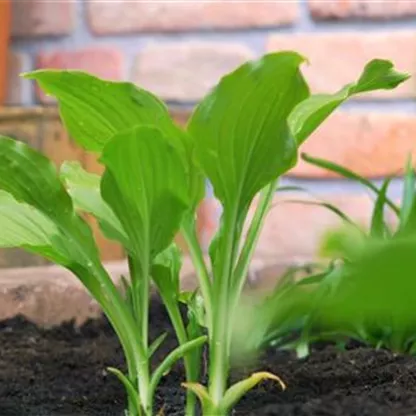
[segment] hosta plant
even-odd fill
[[[299,146],[343,101],[356,94],[377,89],[391,89],[405,80],[407,75],[396,72],[389,61],[374,60],[367,65],[359,79],[335,94],[311,95],[299,67],[306,60],[294,51],[268,54],[256,61],[246,63],[221,79],[195,109],[185,130],[177,127],[171,119],[165,105],[153,94],[130,83],[105,81],[83,72],[44,70],[26,74],[26,78],[36,80],[43,91],[57,99],[62,120],[72,138],[87,151],[97,153],[104,168],[103,176],[87,173],[78,163],[64,163],[59,172],[47,158],[20,142],[4,137],[0,138],[0,218],[2,230],[0,241],[2,247],[19,247],[44,256],[72,271],[100,304],[119,337],[127,362],[126,373],[112,369],[125,386],[128,397],[128,415],[150,415],[154,412],[153,397],[159,381],[178,358],[183,357],[186,371],[184,386],[188,390],[186,414],[191,415],[195,412],[195,397],[199,398],[204,415],[227,415],[242,395],[263,379],[268,378],[281,382],[277,375],[260,371],[229,387],[228,381],[233,328],[238,327],[240,319],[237,313],[250,260],[280,176],[295,165]],[[148,338],[149,292],[152,281],[158,289],[172,321],[179,344],[152,373],[150,365],[152,354],[163,341],[164,335],[151,343]],[[124,279],[124,292],[119,292],[101,263],[91,231],[82,218],[85,212],[96,217],[104,234],[124,247],[128,258],[129,278]],[[219,228],[210,246],[210,264],[206,264],[196,233],[196,209],[204,194],[206,180],[210,181],[223,210]],[[193,294],[179,294],[180,254],[172,239],[180,229],[186,240],[198,275],[199,291]],[[199,384],[200,347],[208,341],[208,386]],[[260,199],[246,234],[242,232],[249,208],[257,194]],[[188,302],[190,322],[183,322],[178,307],[179,300]],[[201,324],[204,328],[208,336],[201,335]]]

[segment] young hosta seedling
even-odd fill
[[[159,277],[163,272],[163,278],[175,288],[179,288],[178,254],[171,245],[184,214],[189,205],[186,175],[180,155],[157,128],[143,126],[130,129],[114,136],[104,148],[102,158],[107,168],[101,181],[96,175],[87,174],[78,164],[63,164],[62,177],[69,190],[68,194],[52,163],[23,143],[4,137],[0,137],[0,189],[0,220],[2,228],[1,247],[21,247],[44,256],[69,269],[79,278],[106,313],[122,344],[128,367],[127,376],[114,369],[109,369],[123,382],[129,397],[129,415],[149,415],[153,413],[153,397],[159,381],[176,360],[198,348],[207,340],[200,334],[189,337],[178,309],[178,302],[165,303],[177,330],[179,347],[170,353],[152,374],[150,370],[150,358],[164,336],[150,345],[148,338],[148,308],[150,276]],[[90,229],[75,210],[81,208],[96,215],[106,235],[122,243],[129,254],[130,281],[127,285],[128,301],[124,300],[102,265]],[[188,358],[184,358],[191,381],[192,370]],[[137,153],[143,156],[142,164],[135,163]],[[159,164],[154,172],[153,158],[156,154]],[[169,296],[173,299],[180,295],[171,290]]]
[[[310,96],[308,87],[300,71],[304,58],[295,52],[281,52],[267,55],[256,61],[246,63],[224,77],[196,108],[185,132],[173,123],[164,104],[153,95],[131,84],[105,81],[85,73],[74,71],[37,71],[25,76],[36,80],[45,92],[57,98],[62,119],[71,136],[86,150],[99,153],[105,172],[102,177],[85,172],[78,164],[64,164],[59,178],[51,163],[25,145],[6,138],[0,139],[0,189],[4,191],[0,199],[0,222],[7,231],[0,240],[2,246],[18,246],[44,255],[74,272],[98,301],[114,327],[125,352],[128,369],[127,374],[112,369],[124,385],[129,398],[129,416],[152,415],[153,397],[159,380],[177,358],[183,356],[186,370],[187,403],[186,414],[193,415],[195,395],[199,397],[205,416],[228,414],[240,397],[267,377],[284,385],[277,375],[261,371],[229,387],[228,380],[233,329],[238,325],[238,312],[245,278],[252,255],[280,176],[295,165],[299,146],[343,101],[360,92],[393,88],[408,77],[396,72],[389,61],[375,60],[368,64],[359,80],[333,95]],[[126,296],[121,296],[101,264],[91,233],[77,212],[88,212],[96,217],[105,235],[122,244],[128,255],[130,281],[124,280]],[[170,316],[180,344],[154,372],[150,372],[150,358],[163,339],[163,334],[150,345],[148,338],[149,289],[151,278],[156,284]],[[204,194],[205,178],[210,181],[223,209],[221,225],[210,247],[212,280],[197,238],[195,222],[196,209]],[[179,295],[180,257],[172,242],[179,227],[185,237],[198,275],[200,293],[193,296]],[[208,333],[209,353],[209,386],[199,385],[200,350],[207,337],[201,336],[200,321],[205,324]],[[262,196],[246,237],[241,233],[250,206],[258,193]],[[190,322],[186,327],[178,311],[178,302],[187,298],[190,306]],[[202,299],[205,313],[201,313],[198,299]]]

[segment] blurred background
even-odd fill
[[[55,103],[36,89],[32,83],[19,77],[19,73],[39,68],[81,69],[112,80],[129,80],[156,93],[169,104],[178,123],[185,123],[191,110],[220,77],[245,61],[273,51],[293,49],[305,55],[310,63],[302,68],[314,92],[334,92],[347,83],[356,80],[366,62],[373,58],[390,58],[400,71],[416,74],[416,0],[294,0],[276,1],[188,0],[180,1],[76,0],[72,1],[0,0],[0,92],[4,105],[0,110],[0,133],[20,139],[43,151],[58,165],[65,159],[78,159],[90,170],[100,173],[100,167],[93,156],[82,151],[73,144],[60,123]],[[313,156],[327,158],[344,165],[379,183],[388,174],[398,175],[391,188],[394,198],[400,197],[400,175],[408,153],[416,154],[416,77],[393,91],[373,94],[345,104],[301,149]],[[271,211],[257,251],[257,258],[263,263],[302,261],[313,257],[321,235],[329,227],[339,223],[338,217],[320,207],[279,203]],[[354,218],[364,223],[369,219],[372,199],[357,186],[302,162],[285,177],[283,183],[306,186],[319,198],[335,203]],[[200,236],[207,245],[217,220],[218,208],[209,195],[200,210]],[[19,250],[0,251],[0,268],[43,264],[42,260],[24,254]],[[100,237],[100,246],[104,260],[118,260],[124,258],[121,249]]]

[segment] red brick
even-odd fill
[[[335,113],[329,117],[323,125],[315,131],[307,141],[302,145],[301,150],[313,156],[327,159],[345,166],[365,177],[374,178],[384,177],[392,174],[401,173],[409,153],[413,154],[413,160],[416,160],[416,116],[403,114],[361,113],[343,111]],[[315,167],[300,160],[297,166],[289,173],[294,176],[313,178],[321,178],[334,177],[335,175],[327,171]]]
[[[228,2],[138,2],[133,2],[126,0],[120,0],[116,2],[99,2],[90,0],[88,6],[88,15],[90,27],[95,34],[102,35],[114,33],[139,32],[146,31],[150,32],[171,31],[205,30],[214,28],[227,29],[266,27],[291,24],[296,20],[298,13],[298,2],[260,2],[256,4],[252,2],[240,2],[236,3]]]
[[[57,36],[71,33],[74,27],[75,17],[75,2],[71,1],[18,0],[17,0],[12,0],[12,36],[19,37]]]
[[[119,80],[123,78],[124,74],[124,62],[122,52],[116,48],[92,47],[84,49],[76,50],[41,52],[37,57],[36,66],[39,70],[40,68],[63,69],[73,69],[86,71],[103,78],[113,80]],[[49,102],[53,101],[50,97],[46,97],[43,93],[37,90],[38,96],[42,102]]]
[[[328,209],[318,206],[287,203],[281,201],[293,199],[318,200],[333,203],[361,225],[367,225],[371,216],[373,202],[367,194],[361,194],[330,194],[318,195],[318,199],[314,199],[295,194],[275,197],[274,204],[267,218],[255,252],[256,257],[264,259],[271,258],[276,262],[285,262],[309,260],[316,259],[323,236],[328,230],[333,229],[342,225],[342,220]],[[255,203],[249,213],[253,214]]]
[[[314,19],[319,20],[335,20],[361,18],[376,20],[382,20],[403,18],[416,16],[416,3],[411,0],[407,0],[403,1],[399,0],[380,0],[376,1],[360,0],[334,0],[330,1],[314,0],[308,0],[310,11]]]
[[[413,77],[394,90],[371,93],[366,94],[365,97],[392,98],[411,98],[416,96],[416,32],[401,31],[397,32],[389,32],[361,33],[357,32],[343,33],[295,34],[276,34],[270,36],[267,47],[269,51],[293,49],[305,55],[311,63],[303,67],[303,71],[314,92],[334,92],[346,84],[356,80],[367,62],[375,58],[389,59],[393,61],[398,70],[410,73]]]
[[[138,84],[167,100],[188,101],[198,101],[223,75],[237,67],[247,60],[252,59],[252,54],[249,48],[241,44],[235,43],[224,43],[192,41],[188,42],[175,42],[159,44],[150,44],[138,55],[132,79]]]
[[[23,66],[24,54],[11,52],[9,54],[7,68],[7,81],[6,85],[7,87],[5,105],[18,105],[22,104],[22,87],[23,79],[19,75],[23,70]]]

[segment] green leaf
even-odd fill
[[[85,171],[77,160],[70,162],[64,162],[61,167],[60,176],[73,200],[76,209],[80,211],[94,215],[97,219],[102,230],[107,238],[121,242],[125,247],[129,247],[128,239],[124,230],[120,222],[106,202],[102,198],[100,191],[101,176]]]
[[[321,94],[313,95],[296,106],[289,118],[289,125],[299,145],[303,143],[315,129],[319,127],[328,116],[343,103],[351,97],[357,94],[377,90],[387,90],[392,89],[408,79],[411,75],[400,73],[395,71],[391,62],[386,60],[375,59],[366,64],[362,74],[357,82],[346,85],[341,90],[334,94]]]
[[[131,315],[134,316],[135,311],[134,310],[134,303],[132,287],[130,283],[124,275],[121,275],[120,277],[122,289],[123,289],[124,299],[125,303],[128,308]]]
[[[0,191],[0,227],[1,231],[0,238],[0,247],[5,248],[19,247],[44,256],[54,261],[59,264],[69,264],[70,260],[65,252],[53,247],[54,243],[62,238],[59,230],[54,223],[38,210],[27,204],[19,202],[11,195],[4,191]]]
[[[321,206],[329,210],[339,217],[342,220],[351,225],[356,226],[356,225],[352,219],[346,214],[341,210],[334,205],[330,203],[322,201],[297,200],[293,199],[288,199],[280,202],[285,203],[289,203],[307,205]]]
[[[101,152],[108,141],[117,133],[137,126],[152,125],[156,126],[179,151],[186,167],[189,180],[189,191],[193,209],[204,196],[205,182],[199,169],[194,163],[194,140],[173,122],[165,104],[151,93],[129,82],[115,82],[101,79],[82,71],[52,70],[48,69],[26,73],[24,78],[36,80],[45,93],[54,97],[58,100],[62,120],[71,137],[80,145],[88,151]]]
[[[380,89],[388,90],[393,89],[405,81],[410,78],[410,74],[402,73],[395,71],[393,63],[391,61],[379,59],[374,59],[366,65],[362,74],[354,87],[354,94],[368,92]]]
[[[411,229],[412,228],[416,229],[415,223],[416,215],[416,197],[415,186],[416,182],[415,175],[413,168],[411,155],[409,155],[407,163],[404,181],[402,198],[400,214],[400,218],[399,233],[405,228]]]
[[[387,228],[384,218],[384,209],[386,202],[386,198],[388,187],[390,183],[391,179],[387,178],[384,182],[377,197],[374,207],[371,220],[370,231],[370,236],[376,238],[381,238],[385,237]]]
[[[54,246],[60,251],[64,251],[68,260],[74,263],[81,264],[88,269],[91,262],[99,262],[99,255],[93,239],[91,231],[84,221],[74,213],[72,202],[59,179],[54,165],[44,156],[23,143],[6,137],[0,137],[0,189],[9,193],[18,201],[30,205],[51,221],[59,231],[61,237],[54,239]]]
[[[6,137],[0,137],[0,189],[6,191],[19,203],[24,205],[16,206],[16,213],[14,217],[9,216],[8,225],[10,232],[16,224],[15,232],[19,233],[23,225],[27,227],[27,232],[36,228],[46,230],[48,234],[49,244],[45,246],[30,245],[34,242],[29,234],[21,234],[20,238],[29,237],[27,244],[23,245],[24,241],[20,241],[21,246],[45,256],[74,272],[87,288],[96,298],[100,303],[103,299],[103,290],[102,285],[112,285],[110,278],[101,265],[98,249],[95,244],[91,230],[82,218],[75,213],[71,199],[60,181],[54,164],[44,156],[23,143]],[[29,205],[33,211],[32,225],[22,222],[22,218],[29,213]],[[17,241],[8,241],[15,246]]]
[[[148,352],[149,358],[151,358],[157,350],[160,347],[167,337],[168,333],[166,332],[164,332],[153,341],[150,346]]]
[[[120,221],[129,238],[134,255],[142,263],[142,267],[149,267],[155,256],[170,245],[179,228],[182,217],[188,206],[188,185],[185,170],[178,152],[158,129],[148,126],[142,126],[117,134],[105,147],[101,159],[106,167],[101,183],[101,192],[103,197]]]
[[[182,265],[182,260],[181,251],[174,242],[168,248],[157,255],[152,266],[152,278],[156,285],[162,297],[169,302],[177,302],[178,300],[180,289],[180,272]]]
[[[117,377],[123,385],[129,397],[129,401],[134,408],[137,415],[140,415],[142,411],[139,394],[133,384],[126,375],[124,375],[121,371],[117,369],[112,367],[107,367],[107,371]]]
[[[321,168],[328,170],[346,178],[362,184],[373,192],[378,196],[380,193],[380,191],[372,182],[365,178],[342,166],[324,159],[316,158],[308,155],[302,152],[301,158],[308,163]],[[394,211],[396,215],[400,215],[400,209],[386,196],[386,204]]]
[[[414,235],[408,238],[397,238],[367,241],[360,254],[349,264],[343,267],[344,271],[336,289],[332,294],[321,299],[320,308],[316,311],[320,329],[325,330],[336,329],[339,333],[344,329],[353,330],[363,338],[367,334],[379,334],[373,341],[375,345],[381,340],[386,344],[393,346],[396,351],[404,351],[406,346],[406,339],[414,338],[414,330],[415,320],[412,310],[416,301],[416,282],[414,278],[416,267],[416,242]]]
[[[134,366],[136,355],[144,355],[139,346],[130,342],[133,332],[134,323],[125,306],[113,282],[101,263],[99,254],[91,230],[86,223],[75,211],[70,197],[60,180],[54,164],[43,155],[21,142],[5,137],[0,137],[0,189],[11,194],[16,201],[30,206],[39,212],[41,216],[35,214],[33,218],[35,222],[43,216],[49,220],[59,232],[50,236],[51,246],[47,246],[46,253],[36,249],[41,253],[47,256],[52,254],[54,260],[74,273],[102,307],[119,337],[128,361],[129,371],[135,371]],[[31,229],[40,225],[34,222]],[[55,254],[59,252],[59,259]]]
[[[159,99],[149,92],[127,82],[116,82],[104,80],[84,72],[78,71],[54,70],[46,69],[23,74],[25,78],[36,80],[45,93],[56,98],[59,104],[61,116],[66,128],[73,139],[86,149],[92,151],[101,151],[114,134],[132,127],[145,124],[154,124],[167,133],[175,129],[165,105]]]
[[[187,305],[189,325],[188,327],[191,331],[197,331],[197,327],[205,327],[205,313],[204,300],[200,293],[198,289],[191,291],[184,291],[179,294],[178,301],[182,303]],[[191,339],[195,337],[190,336]]]
[[[286,119],[294,106],[308,96],[308,88],[298,68],[305,58],[291,51],[266,55],[257,61],[249,62],[222,78],[220,82],[205,98],[195,110],[188,125],[188,130],[195,139],[196,155],[202,169],[213,185],[215,195],[226,207],[231,205],[244,209],[258,191],[295,164],[297,153],[296,142],[290,133]]]
[[[214,414],[212,413],[208,413],[215,407],[206,387],[199,383],[189,382],[185,382],[187,383],[181,383],[182,386],[191,391],[197,396],[200,401],[203,413],[204,414]]]
[[[305,188],[304,187],[296,186],[279,186],[281,187],[277,187],[276,192],[307,192]]]
[[[162,362],[153,373],[150,385],[150,391],[154,392],[160,381],[163,376],[168,373],[170,369],[174,364],[178,360],[186,355],[196,348],[200,348],[204,344],[205,344],[208,338],[205,335],[189,341],[177,347],[172,351],[168,354]]]
[[[279,384],[283,391],[286,389],[284,382],[277,376],[269,372],[259,372],[251,374],[251,376],[241,381],[236,383],[229,388],[226,392],[219,406],[223,412],[229,412],[234,405],[250,390],[262,381],[267,379],[275,381]]]
[[[342,227],[335,229],[327,230],[325,234],[324,234],[320,243],[319,252],[320,256],[334,259],[339,258],[350,260],[354,258],[359,254],[367,240],[368,236],[361,230],[359,228],[344,224]]]

